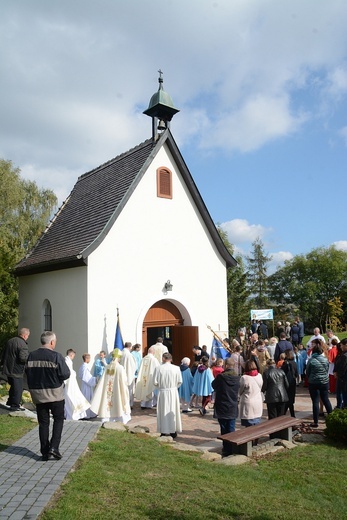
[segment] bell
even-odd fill
[[[166,128],[166,124],[164,120],[160,120],[158,126],[158,131],[164,131]]]

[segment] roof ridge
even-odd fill
[[[152,142],[154,147],[156,143],[154,142],[152,138],[149,138],[141,143],[118,155],[104,163],[83,174],[78,177],[77,181],[102,169],[106,167],[110,164],[114,162],[118,161],[133,153],[139,149],[140,149],[149,144]]]

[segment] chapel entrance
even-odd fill
[[[163,337],[163,342],[173,357],[173,363],[179,365],[182,358],[186,356],[193,359],[192,350],[193,346],[199,344],[198,327],[194,326],[184,326],[184,320],[178,308],[171,302],[167,300],[160,300],[153,305],[148,311],[144,319],[143,325],[142,336],[143,355],[147,355],[147,348],[156,343],[157,337]]]

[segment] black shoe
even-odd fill
[[[10,409],[10,411],[25,411],[26,409],[22,407],[18,406],[11,406]]]
[[[50,457],[49,454],[43,454],[41,460],[44,461],[48,461]]]
[[[48,453],[48,455],[49,455],[53,456],[56,460],[60,460],[62,458],[62,454],[57,449],[51,448]]]
[[[175,439],[177,436],[177,432],[173,432],[175,433],[171,433],[170,436],[173,438],[171,439]]]

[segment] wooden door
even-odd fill
[[[172,347],[173,363],[179,366],[183,357],[189,357],[192,363],[194,360],[194,356],[192,351],[193,347],[199,345],[199,335],[197,326],[184,326],[176,325],[172,327]]]
[[[160,300],[153,305],[148,311],[145,317],[143,322],[142,335],[142,341],[143,353],[146,354],[149,346],[147,342],[147,328],[171,327],[170,328],[176,325],[182,325],[184,321],[178,308],[171,302],[167,300]]]

